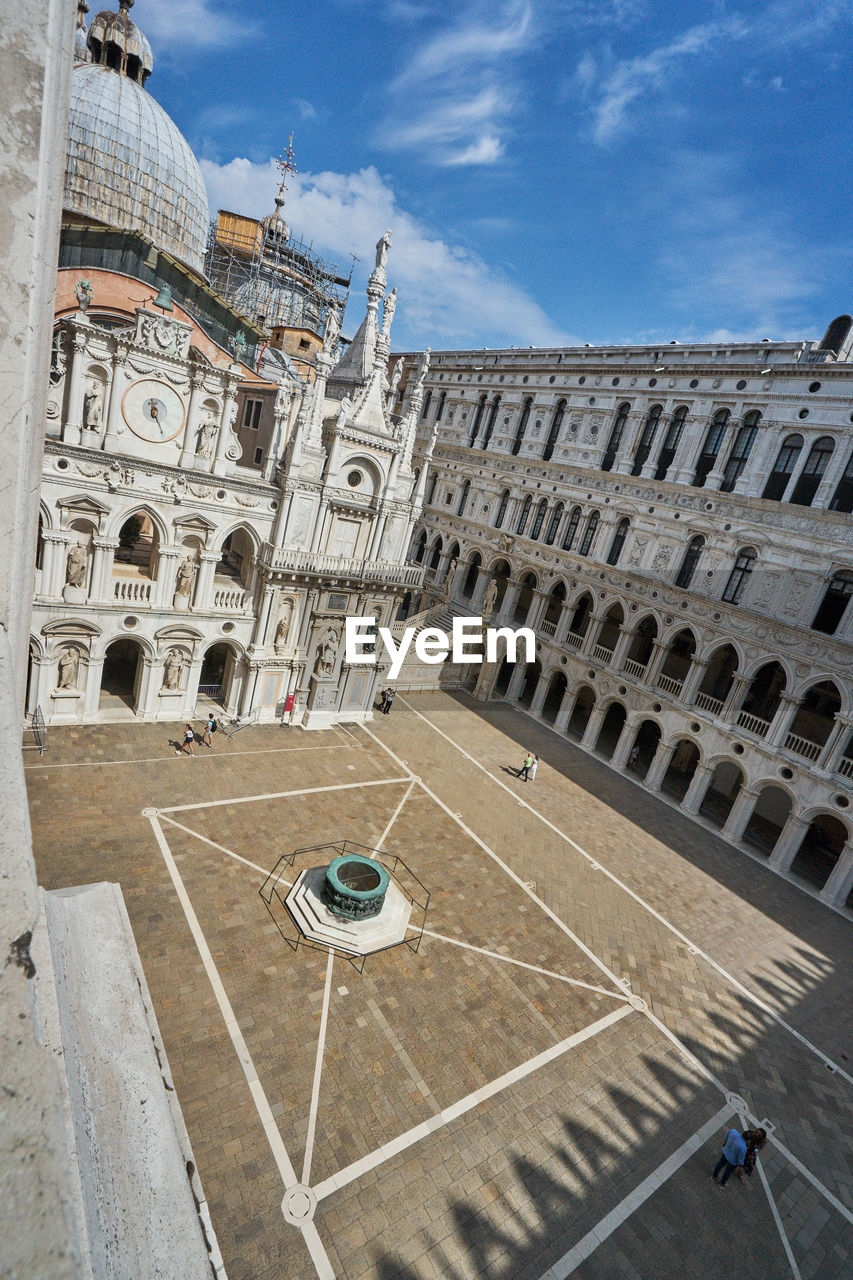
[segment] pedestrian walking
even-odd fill
[[[529,781],[535,781],[536,772],[538,767],[538,756],[534,756],[532,764],[530,768],[529,775]]]
[[[639,758],[639,748],[636,744],[631,750],[628,760],[628,765],[632,770],[636,765]]]
[[[534,763],[534,758],[532,754],[528,752],[525,757],[522,767],[518,772],[518,776],[523,778],[526,783],[529,777],[529,772]]]
[[[724,1189],[732,1172],[736,1172],[738,1179],[742,1180],[744,1163],[746,1159],[748,1150],[746,1141],[740,1131],[733,1128],[727,1132],[721,1156],[711,1175],[714,1181]]]
[[[194,739],[194,733],[190,723],[185,726],[185,732],[183,741],[180,747],[176,750],[175,754],[181,755],[188,746],[190,758],[194,758],[194,749],[193,745]]]
[[[202,738],[202,744],[207,746],[212,749],[212,734],[217,731],[217,723],[212,713],[209,713]]]
[[[382,710],[386,716],[389,714],[393,700],[395,696],[395,690],[390,687],[385,690],[385,701]]]
[[[758,1153],[764,1146],[767,1140],[767,1133],[762,1127],[754,1130],[750,1129],[743,1131],[743,1137],[747,1147],[747,1153],[744,1161],[743,1170],[746,1175],[751,1177],[757,1163]]]
[[[380,711],[384,713],[385,711],[386,705],[388,698],[388,689],[384,688],[380,694]]]

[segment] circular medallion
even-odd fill
[[[184,405],[179,395],[170,386],[152,379],[141,379],[131,385],[125,392],[122,407],[123,416],[130,430],[142,440],[153,443],[160,443],[172,440],[181,432],[184,420]]]

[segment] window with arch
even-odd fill
[[[469,439],[469,447],[473,447],[479,431],[487,399],[486,394],[482,394],[479,398],[473,417]]]
[[[421,415],[423,421],[427,421],[432,399],[432,391],[430,388],[425,395]]]
[[[578,555],[585,556],[589,554],[594,541],[600,518],[598,511],[593,511],[588,518],[578,551]]]
[[[427,542],[427,534],[424,529],[419,536],[416,543],[414,559],[416,563],[422,563],[425,555]]]
[[[607,558],[607,565],[617,565],[630,527],[630,520],[626,517],[618,522]]]
[[[704,536],[696,535],[690,540],[676,578],[676,586],[686,590],[691,584],[705,541]]]
[[[486,449],[492,437],[496,423],[498,413],[500,408],[501,400],[501,396],[496,396],[492,404],[487,424],[482,443],[482,449]]]
[[[545,517],[548,503],[545,497],[538,503],[530,535],[531,539],[535,540],[539,537]]]
[[[792,492],[790,502],[795,505],[810,506],[813,500],[834,450],[835,440],[829,436],[822,436],[814,442]]]
[[[681,405],[674,411],[668,427],[658,459],[655,475],[655,480],[664,480],[673,461],[684,429],[688,409],[687,405]]]
[[[562,517],[564,510],[564,504],[558,503],[554,509],[548,527],[545,540],[546,544],[550,546],[554,544]]]
[[[722,595],[722,599],[726,602],[738,604],[741,599],[745,590],[749,577],[753,570],[757,557],[756,551],[750,546],[739,551]]]
[[[742,424],[738,431],[730,454],[725,466],[721,486],[721,492],[731,492],[734,488],[737,481],[744,470],[755,440],[761,416],[760,411],[751,411],[745,415]]]
[[[533,397],[527,397],[524,401],[518,422],[515,435],[511,449],[512,455],[517,455],[520,451],[529,419],[533,403]]]
[[[440,422],[444,411],[447,393],[443,389],[439,399],[435,419],[436,422]]]
[[[692,483],[697,487],[703,487],[709,474],[713,467],[720,452],[730,419],[730,410],[726,408],[721,408],[714,413],[698,459]]]
[[[528,494],[525,498],[518,523],[517,530],[517,535],[522,535],[526,527],[532,505],[532,496]]]
[[[610,471],[614,464],[624,433],[631,407],[630,403],[626,402],[618,407],[616,417],[613,424],[608,442],[601,465],[601,470]]]
[[[499,529],[502,527],[510,497],[510,489],[504,489],[501,494],[495,519],[495,528]]]
[[[846,513],[853,512],[853,454],[852,452],[837,486],[830,505],[830,510]]]
[[[562,549],[569,551],[572,549],[579,525],[582,513],[581,506],[576,506],[572,510],[563,539]]]
[[[438,472],[432,472],[430,479],[427,500],[427,505],[432,505],[435,495],[438,478]]]
[[[457,516],[463,516],[468,499],[471,484],[470,480],[466,479],[463,485],[461,492],[457,510]]]
[[[543,460],[548,460],[552,458],[562,425],[567,405],[566,399],[561,399],[555,407],[543,453]]]
[[[804,441],[802,434],[796,433],[786,437],[783,441],[772,470],[768,478],[761,496],[765,499],[772,500],[781,500],[786,491],[796,464],[803,447]]]
[[[640,475],[643,466],[648,458],[659,423],[662,412],[662,407],[659,403],[651,407],[645,421],[637,447],[631,474],[635,476]]]
[[[850,598],[853,593],[853,571],[841,570],[833,573],[812,623],[812,629],[831,635],[835,634],[848,605]]]

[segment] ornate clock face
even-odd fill
[[[172,440],[180,433],[184,422],[184,405],[179,395],[170,386],[152,379],[141,379],[131,385],[125,393],[122,408],[124,419],[131,430],[142,440],[154,443],[160,443]]]

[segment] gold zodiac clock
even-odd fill
[[[139,379],[126,390],[122,405],[122,413],[127,426],[141,440],[151,443],[163,443],[173,440],[181,431],[184,421],[184,405],[179,395],[170,386],[152,379]]]

